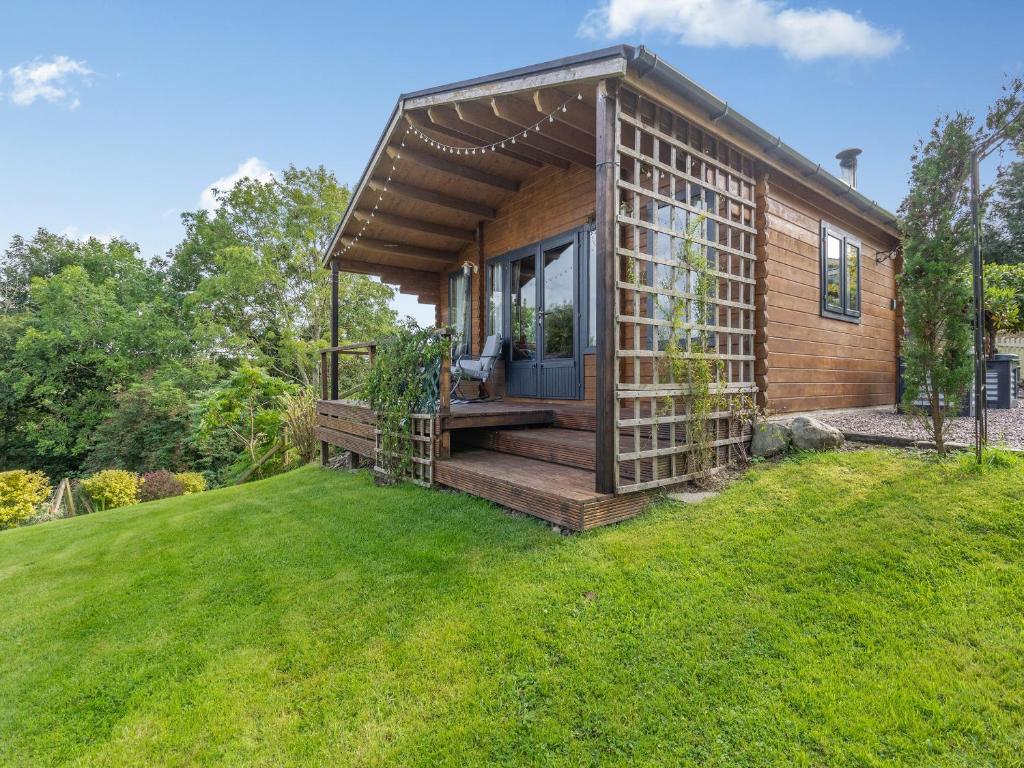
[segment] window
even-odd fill
[[[861,245],[860,241],[830,224],[823,222],[821,228],[821,316],[852,322],[859,322],[861,297],[860,288],[860,277]]]
[[[487,303],[487,326],[486,330],[488,335],[503,332],[503,271],[504,263],[497,261],[487,264],[487,284],[488,288]]]
[[[588,285],[587,314],[587,338],[584,346],[588,349],[596,349],[597,341],[597,324],[598,320],[596,308],[597,290],[597,248],[596,227],[592,226],[586,231],[587,245],[587,281]]]
[[[447,325],[452,328],[456,342],[452,353],[457,357],[469,351],[470,330],[466,299],[467,289],[467,278],[461,269],[449,274],[448,313]]]

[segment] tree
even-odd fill
[[[910,189],[900,208],[904,263],[900,284],[907,334],[902,351],[906,365],[904,407],[930,432],[939,454],[945,453],[944,435],[949,410],[958,408],[972,378],[972,323],[971,256],[972,231],[967,184],[973,152],[986,157],[1007,143],[1018,148],[1024,134],[1023,81],[1017,78],[1006,85],[1002,96],[989,108],[983,128],[976,128],[973,116],[961,113],[936,119],[928,139],[917,143],[913,157]],[[914,405],[921,396],[929,403],[923,412]]]
[[[900,209],[904,264],[900,282],[907,336],[902,349],[906,366],[903,405],[930,432],[939,454],[945,453],[944,438],[948,411],[959,407],[972,375],[971,291],[969,278],[970,224],[967,189],[965,183],[971,149],[974,142],[973,117],[961,114],[935,120],[929,139],[916,145],[909,192]],[[929,405],[923,413],[914,403],[923,395]]]
[[[330,277],[320,262],[348,201],[349,192],[324,167],[300,169],[288,167],[279,178],[266,182],[244,178],[229,190],[216,192],[219,206],[214,213],[202,210],[182,215],[187,237],[169,256],[171,285],[183,296],[203,339],[233,362],[249,359],[276,375],[309,387],[316,379],[317,351],[329,339]],[[386,335],[394,329],[396,315],[388,306],[394,290],[363,275],[339,275],[339,326],[345,339],[362,340]]]
[[[214,391],[206,401],[203,411],[201,429],[204,436],[211,437],[222,431],[230,436],[237,449],[244,450],[249,463],[256,464],[261,452],[271,446],[281,434],[283,422],[283,411],[282,396],[292,391],[294,387],[256,367],[243,364],[228,380]]]
[[[115,396],[146,374],[191,356],[192,348],[188,334],[179,325],[162,275],[143,262],[135,245],[117,240],[105,245],[94,239],[82,244],[41,230],[31,242],[15,238],[3,257],[4,309],[0,321],[0,425],[0,467],[19,466],[45,469],[53,478],[79,471],[92,446],[94,431],[115,408]]]

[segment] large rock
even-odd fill
[[[774,422],[766,422],[757,425],[752,438],[751,449],[751,454],[756,457],[766,458],[775,456],[785,452],[789,449],[792,439],[791,431],[784,425]]]
[[[813,418],[805,416],[801,416],[794,419],[789,425],[792,436],[793,443],[798,449],[819,451],[837,448],[844,444],[844,436],[839,429]]]

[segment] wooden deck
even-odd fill
[[[463,491],[578,532],[631,517],[642,511],[650,501],[651,493],[615,495],[595,491],[595,415],[592,405],[578,402],[510,401],[479,403],[453,403],[450,413],[441,418],[445,449],[451,452],[434,463],[434,482]],[[374,418],[371,410],[361,402],[320,400],[317,407],[319,439],[332,445],[368,458],[374,455]]]

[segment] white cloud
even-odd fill
[[[779,0],[606,0],[601,5],[588,11],[579,27],[579,34],[586,37],[615,38],[647,32],[663,32],[677,38],[682,44],[700,47],[775,47],[788,57],[801,60],[813,60],[832,56],[876,58],[888,55],[902,43],[902,34],[897,31],[887,31],[846,12],[830,8],[791,8]]]
[[[219,207],[220,203],[217,199],[216,191],[227,192],[240,180],[246,177],[266,183],[274,179],[276,175],[258,157],[250,157],[239,165],[234,172],[214,181],[201,192],[200,199],[200,207],[212,211]]]
[[[75,93],[75,83],[79,81],[89,84],[89,78],[93,73],[86,65],[84,61],[76,61],[62,55],[57,55],[45,60],[39,58],[10,68],[6,73],[12,82],[10,96],[12,103],[21,106],[27,106],[39,99],[55,103],[67,101],[71,110],[78,107],[80,103]]]
[[[85,242],[91,239],[95,239],[104,244],[109,244],[112,240],[117,239],[122,237],[121,233],[114,230],[104,233],[81,232],[78,226],[71,225],[65,228],[60,234],[65,237],[83,242]]]

